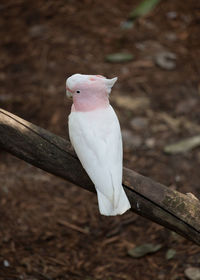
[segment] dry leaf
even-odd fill
[[[176,250],[171,248],[169,249],[168,249],[165,256],[167,260],[171,260],[176,254]]]
[[[200,146],[200,135],[196,135],[198,136],[191,137],[181,141],[174,144],[168,145],[164,147],[164,152],[168,154],[173,154],[184,153],[189,151],[196,147]]]
[[[105,57],[105,60],[108,62],[115,63],[128,62],[132,60],[133,60],[134,56],[130,53],[113,53],[115,54],[110,54]]]
[[[145,109],[149,107],[150,106],[150,102],[149,98],[145,97],[137,97],[123,96],[115,96],[114,98],[113,96],[113,101],[120,107],[130,110],[134,111],[135,110],[141,109]]]
[[[193,280],[200,280],[200,268],[194,267],[190,267],[186,269],[185,270],[184,272],[188,279]]]
[[[128,255],[134,258],[139,258],[151,253],[155,253],[156,252],[162,248],[162,245],[160,244],[156,244],[147,243],[143,244],[139,246],[137,246],[132,249],[128,251]]]

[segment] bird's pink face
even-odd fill
[[[110,105],[109,104],[109,91],[106,83],[107,79],[105,77],[98,75],[87,75],[75,74],[67,79],[66,83],[66,87],[67,95],[68,96],[73,98],[73,105],[72,109],[75,111],[83,111],[81,112],[91,111],[96,109],[105,108]]]

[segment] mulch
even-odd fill
[[[128,139],[124,139],[124,165],[181,192],[191,192],[200,197],[200,177],[199,173],[200,149],[198,148],[184,154],[168,155],[163,152],[164,146],[177,141],[200,133],[200,95],[199,68],[200,46],[199,30],[200,24],[200,6],[197,0],[181,2],[177,0],[162,1],[149,15],[137,20],[131,29],[122,29],[121,24],[138,1],[99,1],[86,0],[80,1],[8,0],[0,3],[0,61],[0,101],[1,107],[67,139],[67,117],[70,111],[71,103],[65,96],[65,79],[73,73],[100,74],[109,77],[119,76],[119,80],[112,92],[111,101],[119,117],[122,129],[129,132]],[[134,280],[145,279],[174,280],[186,279],[184,272],[187,267],[200,267],[200,250],[198,246],[166,229],[130,212],[118,217],[104,217],[99,214],[96,196],[73,185],[40,170],[0,150],[0,279],[7,280],[21,279],[28,280],[80,279],[87,280]],[[162,244],[162,248],[158,252],[139,258],[133,258],[127,254],[129,250],[144,243]],[[155,56],[163,50],[176,54],[175,67],[171,70],[164,69],[155,63]],[[106,55],[117,52],[131,52],[134,56],[134,60],[126,63],[109,63],[105,61]],[[173,259],[167,261],[166,254],[171,247],[177,251]],[[121,95],[129,102],[121,101]],[[141,121],[132,121],[139,117]]]

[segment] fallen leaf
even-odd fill
[[[176,118],[171,117],[169,114],[161,112],[161,113],[158,114],[158,118],[166,123],[172,130],[176,132],[177,130],[178,132],[180,125],[181,127],[181,120]]]
[[[132,60],[133,60],[134,56],[130,53],[126,52],[128,53],[123,52],[125,53],[116,53],[107,55],[105,58],[107,62],[115,63],[128,62]]]
[[[164,147],[164,152],[168,154],[173,154],[184,153],[189,151],[199,146],[200,146],[200,135],[196,135],[198,136],[191,137],[181,141],[174,144],[168,145]]]
[[[184,240],[182,236],[172,231],[170,232],[172,240],[177,241],[179,242]]]
[[[149,107],[150,103],[150,102],[149,98],[145,97],[134,97],[126,96],[122,96],[118,95],[120,96],[113,96],[113,101],[120,107],[130,110],[135,111],[133,110],[143,109],[147,109]]]
[[[160,1],[161,0],[145,0],[139,4],[134,10],[132,10],[129,16],[129,20],[134,20],[138,17],[144,16],[145,15],[151,11]]]
[[[200,268],[194,267],[190,267],[186,269],[185,268],[184,274],[185,272],[186,277],[191,280],[200,280]]]
[[[156,54],[154,58],[155,64],[161,68],[165,70],[171,70],[175,69],[176,65],[176,55],[173,53],[165,51],[163,51],[161,52]]]
[[[160,244],[156,244],[147,243],[143,244],[139,246],[137,246],[132,249],[128,251],[128,255],[134,258],[139,258],[151,253],[155,253],[156,252],[162,248],[162,245]]]
[[[194,132],[195,130],[195,133],[199,133],[200,131],[200,126],[191,121],[184,117],[183,116],[178,118],[178,117],[175,118],[170,116],[170,115],[166,113],[161,112],[156,114],[156,118],[161,121],[165,123],[175,132],[182,131],[183,128],[187,129],[186,130]]]
[[[165,256],[167,260],[171,260],[176,254],[176,250],[172,249],[168,249]]]

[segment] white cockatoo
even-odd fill
[[[128,199],[122,186],[122,141],[120,127],[118,119],[112,107],[109,103],[109,96],[112,87],[117,80],[117,78],[109,79],[99,75],[90,75],[74,74],[66,80],[66,90],[67,96],[73,98],[73,103],[70,115],[69,116],[69,134],[70,140],[83,167],[86,171],[96,188],[100,213],[107,216],[113,216],[122,214],[131,207]]]

